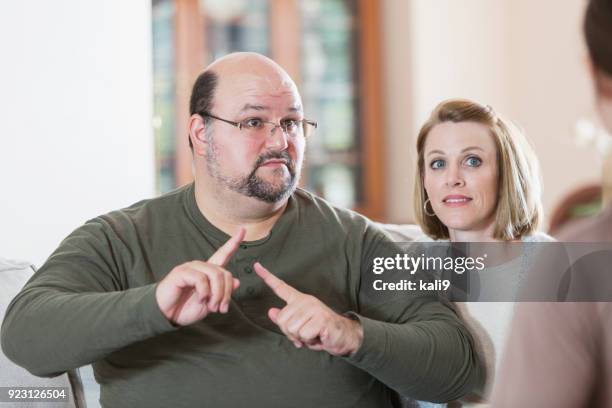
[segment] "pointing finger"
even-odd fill
[[[278,278],[271,273],[258,262],[257,261],[254,265],[255,272],[261,277],[268,287],[270,287],[276,295],[286,302],[289,303],[295,299],[301,293],[286,283],[282,280]]]
[[[240,243],[244,238],[246,230],[242,226],[236,233],[209,258],[208,262],[215,264],[219,266],[225,266],[231,257],[235,252],[238,248]]]
[[[223,298],[221,302],[220,309],[221,313],[227,313],[233,290],[233,279],[230,273],[226,273],[223,275],[225,280],[224,285],[224,294]]]
[[[278,314],[280,313],[280,309],[276,308],[272,308],[268,310],[268,315],[270,319],[273,323],[278,324]]]

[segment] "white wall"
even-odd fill
[[[537,0],[513,0],[508,19],[514,23],[507,31],[507,46],[512,57],[512,74],[509,79],[510,90],[509,114],[524,127],[539,156],[544,182],[544,205],[550,217],[550,212],[564,195],[584,182],[601,180],[601,158],[594,148],[577,148],[574,138],[574,126],[577,119],[594,111],[594,102],[590,80],[585,63],[586,51],[581,27],[586,0]]]
[[[507,9],[511,1],[471,0],[425,0],[415,0],[411,2],[411,17],[409,25],[411,31],[414,51],[410,62],[414,76],[414,88],[415,134],[429,115],[434,106],[444,99],[458,97],[472,98],[496,106],[505,104],[507,99],[509,62],[510,56],[504,46]]]
[[[412,154],[414,143],[413,137],[414,115],[413,103],[415,91],[412,81],[414,75],[410,62],[413,51],[411,34],[406,23],[410,16],[410,2],[401,0],[386,0],[381,3],[381,21],[383,45],[382,54],[383,111],[382,113],[386,131],[384,157],[386,180],[386,185],[387,221],[401,223],[410,220],[410,213],[412,194],[412,169],[414,165]]]
[[[37,0],[33,1],[8,1],[0,3],[0,121],[0,257],[30,260],[39,266],[68,233],[88,219],[154,194],[154,150],[151,123],[152,91],[150,1],[92,0]]]
[[[467,97],[489,104],[524,128],[540,159],[544,181],[544,204],[547,217],[562,196],[581,183],[599,179],[601,166],[598,154],[591,148],[577,149],[573,140],[573,126],[576,120],[592,110],[591,90],[586,70],[583,65],[584,51],[580,26],[585,0],[460,0],[384,0],[382,22],[385,45],[385,92],[388,164],[387,209],[389,221],[402,222],[410,220],[412,187],[405,180],[412,182],[414,162],[412,156],[417,132],[435,105],[443,99],[454,97]]]

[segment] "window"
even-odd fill
[[[191,154],[188,145],[186,125],[190,87],[202,68],[216,58],[234,51],[255,51],[269,56],[281,64],[295,80],[302,94],[307,117],[318,121],[319,127],[308,143],[305,168],[302,179],[303,186],[340,206],[351,207],[373,218],[383,219],[382,134],[380,109],[378,1],[374,0],[157,0],[153,2],[154,123],[157,146],[158,188],[162,193],[191,181]]]
[[[156,151],[156,161],[158,188],[163,193],[176,187],[175,170],[176,166],[175,155],[176,151],[175,138],[175,122],[176,118],[175,103],[174,14],[174,6],[173,2],[154,1],[152,20],[153,26],[153,100],[154,117],[153,123]]]

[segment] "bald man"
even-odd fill
[[[390,244],[385,235],[363,216],[335,207],[298,187],[307,134],[317,124],[306,118],[298,90],[286,72],[271,60],[258,54],[240,53],[227,56],[211,64],[194,83],[190,105],[189,138],[195,169],[195,182],[167,194],[91,220],[67,237],[10,305],[2,331],[2,345],[8,357],[38,376],[51,376],[92,362],[101,390],[101,404],[106,407],[388,407],[396,405],[397,392],[423,400],[445,401],[459,398],[483,382],[482,368],[473,349],[473,340],[454,312],[430,293],[373,296],[366,288],[370,275],[367,260]]]

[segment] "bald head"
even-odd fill
[[[231,92],[260,88],[264,91],[274,94],[280,94],[284,92],[293,92],[299,96],[295,83],[284,69],[278,64],[266,56],[251,52],[239,52],[229,54],[214,61],[200,74],[195,83],[192,92],[190,103],[190,114],[212,111],[215,97],[232,97]]]
[[[295,87],[294,82],[283,68],[273,60],[261,54],[250,52],[240,52],[229,54],[216,60],[207,67],[204,72],[211,70],[216,73],[222,78],[232,79],[245,77],[256,77],[265,79],[271,82],[283,83],[287,85]]]

